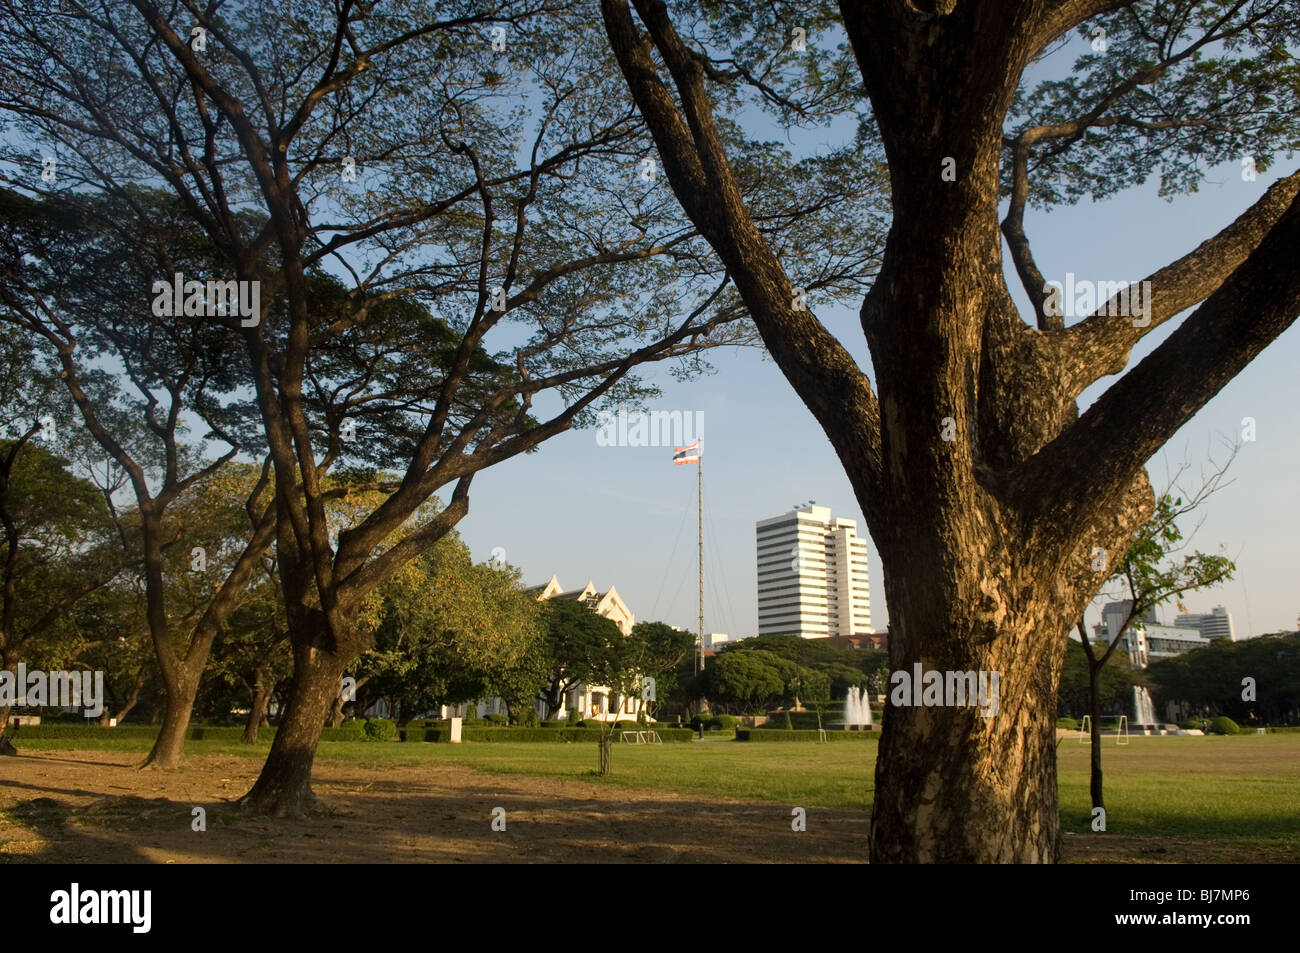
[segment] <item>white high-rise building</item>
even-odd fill
[[[1188,614],[1181,614],[1176,617],[1176,625],[1197,628],[1205,639],[1225,637],[1231,640],[1235,640],[1234,626],[1231,614],[1222,606],[1217,606],[1210,613]]]
[[[809,503],[782,515],[757,522],[758,635],[788,634],[811,638],[871,633],[870,608],[866,541],[857,536],[857,521],[832,517],[830,509]]]

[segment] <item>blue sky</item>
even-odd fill
[[[616,586],[638,619],[656,619],[696,630],[696,469],[671,465],[671,447],[598,447],[595,429],[567,433],[547,442],[539,453],[512,460],[476,477],[461,534],[480,561],[499,546],[531,585],[555,574],[566,588]],[[817,424],[771,361],[759,350],[715,351],[717,373],[682,385],[658,373],[664,394],[647,409],[700,411],[704,414],[706,545],[705,629],[744,636],[757,630],[754,523],[810,500],[866,525],[842,468]],[[1192,612],[1223,604],[1233,613],[1238,637],[1296,627],[1300,598],[1295,578],[1300,532],[1295,501],[1300,472],[1300,330],[1293,326],[1193,418],[1147,466],[1157,490],[1167,485],[1166,472],[1189,461],[1184,483],[1195,484],[1201,468],[1224,457],[1224,441],[1238,437],[1243,416],[1256,419],[1256,441],[1245,443],[1228,473],[1232,484],[1211,497],[1192,545],[1208,552],[1223,546],[1238,562],[1238,580],[1185,599]],[[1066,271],[1091,280],[1138,280],[1211,236],[1254,202],[1278,176],[1294,170],[1294,160],[1279,159],[1271,172],[1244,183],[1236,158],[1211,170],[1199,193],[1166,202],[1153,181],[1102,203],[1085,203],[1027,215],[1026,226],[1044,276],[1063,281]],[[854,308],[818,314],[868,371],[866,350]],[[882,572],[874,546],[869,542],[873,625],[888,624]],[[1177,323],[1171,321],[1136,348],[1130,366],[1166,337]],[[1084,394],[1088,404],[1115,378],[1107,378]],[[1024,306],[1018,283],[1007,262],[1009,284]]]

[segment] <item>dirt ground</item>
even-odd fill
[[[646,863],[863,862],[867,849],[869,813],[808,808],[806,831],[793,832],[789,806],[709,799],[663,791],[606,787],[590,782],[487,773],[447,763],[420,767],[317,760],[313,788],[332,813],[305,821],[274,821],[243,816],[232,803],[251,787],[261,762],[236,756],[193,756],[176,772],[139,771],[136,752],[26,751],[22,757],[0,759],[0,863],[360,863],[389,862],[530,863]],[[194,807],[206,811],[206,832],[192,830]],[[506,830],[492,830],[493,808],[505,808]]]

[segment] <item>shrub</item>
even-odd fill
[[[1071,717],[1061,717],[1057,719],[1056,726],[1058,729],[1073,730],[1078,730],[1079,724],[1077,720]]]
[[[1236,734],[1241,732],[1239,726],[1231,719],[1225,716],[1219,716],[1211,721],[1209,730],[1212,734],[1223,735]]]
[[[380,741],[391,741],[397,736],[397,725],[389,719],[373,718],[367,720],[364,727],[364,735],[367,740]]]
[[[484,719],[489,725],[500,726],[507,725],[509,720],[507,715],[499,713],[488,713]]]
[[[793,730],[793,726],[791,716],[789,711],[784,711],[781,723],[782,728],[786,730]]]
[[[533,728],[538,727],[540,720],[535,707],[529,706],[518,709],[514,712],[513,725],[518,727]]]
[[[739,723],[739,719],[734,716],[723,714],[712,717],[705,726],[710,730],[730,730],[735,728]]]

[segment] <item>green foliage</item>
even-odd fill
[[[638,674],[655,678],[655,699],[646,703],[651,713],[656,712],[664,701],[678,695],[684,683],[689,680],[689,674],[681,672],[684,666],[694,664],[695,648],[695,636],[689,632],[680,631],[664,623],[643,621],[635,624],[630,637],[635,641],[636,665]]]
[[[1226,639],[1216,639],[1206,646],[1182,655],[1152,663],[1146,671],[1147,676],[1157,687],[1161,699],[1187,703],[1193,710],[1224,714],[1243,724],[1293,725],[1300,710],[1300,633],[1262,636],[1238,642]],[[1267,678],[1268,691],[1258,691],[1254,701],[1243,699],[1245,680],[1253,679],[1262,686]]]
[[[1147,683],[1141,672],[1130,668],[1127,658],[1114,653],[1098,671],[1101,713],[1105,715],[1132,714],[1133,686]],[[1068,640],[1061,678],[1058,710],[1077,719],[1090,712],[1089,665],[1083,646],[1074,640]]]
[[[1241,733],[1241,729],[1232,719],[1225,716],[1218,716],[1211,721],[1209,728],[1210,733],[1218,735],[1228,735]]]
[[[376,645],[356,664],[356,675],[370,677],[357,691],[360,709],[381,697],[401,698],[404,704],[417,711],[458,704],[493,693],[521,707],[536,696],[537,686],[518,678],[541,635],[539,609],[535,599],[521,590],[517,569],[473,562],[469,549],[453,531],[387,579],[369,603],[367,621],[376,630]]]
[[[543,632],[542,647],[548,672],[544,690],[550,714],[558,711],[569,688],[579,682],[608,686],[620,695],[628,693],[634,686],[636,675],[632,667],[635,660],[630,641],[612,620],[599,615],[586,604],[570,599],[551,599],[543,603]]]
[[[1031,201],[1038,206],[1075,202],[1086,196],[1098,201],[1158,175],[1162,196],[1196,191],[1209,166],[1224,157],[1250,155],[1259,169],[1267,168],[1275,154],[1291,152],[1298,144],[1296,123],[1300,87],[1295,80],[1294,51],[1296,40],[1293,10],[1283,15],[1285,5],[1181,1],[1133,4],[1091,17],[1077,27],[1079,36],[1090,38],[1094,29],[1104,30],[1105,49],[1088,51],[1077,59],[1072,75],[1046,80],[1017,97],[1008,132],[1012,136],[1027,128],[1072,117],[1121,116],[1124,122],[1095,126],[1092,134],[1079,135],[1068,150],[1048,144],[1032,151]],[[1011,189],[1005,163],[1003,189]]]
[[[764,659],[771,653],[743,652],[723,652],[718,655],[706,670],[707,696],[718,704],[744,706],[757,704],[761,705],[783,696],[785,685],[781,671]]]
[[[539,727],[540,723],[539,716],[535,708],[531,705],[518,706],[512,709],[512,717],[511,724],[514,726],[528,728]]]
[[[397,735],[397,726],[392,720],[380,718],[372,718],[365,721],[364,735],[367,740],[374,741],[392,741]]]
[[[1061,717],[1057,719],[1056,726],[1058,729],[1071,730],[1078,730],[1079,726],[1079,722],[1075,719],[1070,717]]]
[[[782,722],[782,728],[786,730],[793,730],[793,725],[790,712],[787,711],[783,713]]]
[[[705,672],[705,691],[710,700],[724,707],[742,711],[793,703],[795,699],[815,701],[828,700],[831,694],[832,678],[826,672],[799,664],[786,656],[794,653],[786,642],[777,642],[786,654],[759,648],[737,648],[721,651]],[[855,678],[865,682],[865,675],[860,673]],[[741,646],[757,639],[737,643]]]

